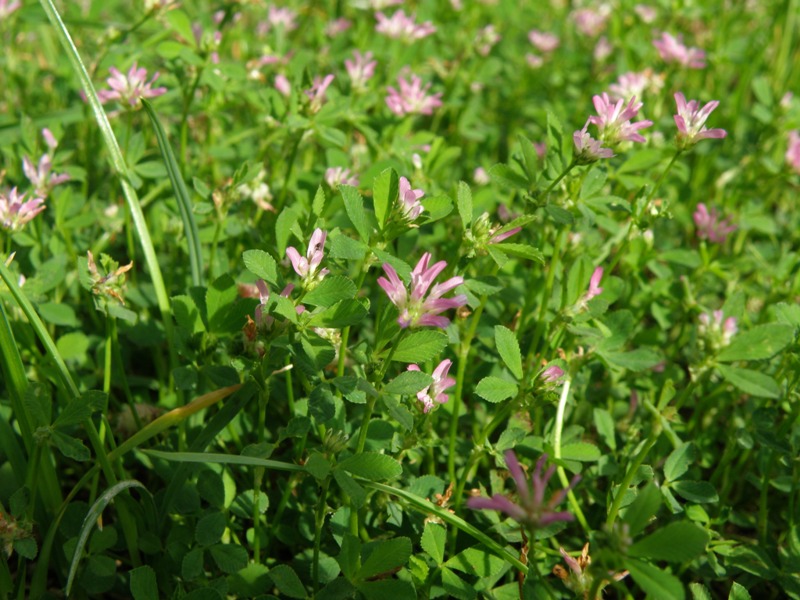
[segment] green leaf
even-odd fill
[[[378,222],[379,228],[383,230],[390,213],[399,194],[399,179],[397,173],[390,168],[383,171],[375,178],[373,188],[373,200],[375,212]]]
[[[717,359],[723,362],[755,360],[762,360],[770,358],[794,341],[794,328],[785,324],[771,323],[756,326],[748,331],[737,334],[732,340],[730,344],[719,353]]]
[[[751,596],[746,588],[735,581],[732,585],[728,598],[728,600],[751,600]]]
[[[305,468],[313,477],[319,481],[323,480],[327,477],[331,470],[331,465],[328,459],[326,459],[324,455],[318,452],[315,452],[310,455],[305,464]]]
[[[471,225],[473,217],[473,209],[472,194],[469,185],[463,181],[459,181],[457,189],[457,207],[462,223],[462,228],[465,232]]]
[[[628,524],[630,535],[635,536],[646,527],[661,505],[661,495],[658,488],[655,484],[651,483],[640,490],[634,500],[627,508],[622,519],[624,523]],[[621,489],[618,493],[624,493]]]
[[[245,251],[242,256],[245,267],[252,273],[272,286],[278,286],[278,281],[277,264],[274,258],[268,253],[262,250],[255,249]]]
[[[417,600],[417,595],[414,587],[410,581],[389,578],[366,581],[358,584],[357,588],[366,600],[385,600],[390,597],[393,600]]]
[[[587,173],[584,177],[579,196],[583,200],[588,199],[598,194],[602,189],[606,180],[606,173],[598,168],[595,167]]]
[[[282,594],[291,598],[304,598],[308,597],[308,593],[304,587],[301,580],[295,572],[289,565],[284,564],[280,564],[270,569],[268,575],[278,589]]]
[[[672,481],[676,480],[686,473],[690,464],[695,460],[695,446],[691,443],[684,443],[673,451],[667,459],[664,466],[664,475],[668,481]]]
[[[685,520],[668,524],[631,546],[629,550],[629,556],[682,563],[693,559],[703,553],[709,540],[709,533],[693,523]]]
[[[103,392],[97,391],[84,392],[79,398],[72,399],[61,412],[53,424],[54,428],[66,428],[83,423],[90,418],[93,413],[105,409],[107,402],[107,396]]]
[[[408,395],[415,394],[431,384],[433,380],[431,376],[425,373],[418,371],[404,371],[385,386],[384,391],[391,394]]]
[[[609,448],[616,451],[616,436],[615,438],[616,427],[612,416],[607,410],[600,408],[594,408],[593,412],[594,422],[596,428],[599,435]]]
[[[320,217],[324,211],[326,206],[327,199],[322,185],[317,188],[312,204],[312,212],[315,216]]]
[[[356,284],[347,277],[336,275],[331,275],[322,280],[317,286],[303,297],[302,302],[309,305],[323,307],[327,308],[341,300],[354,298],[357,292]]]
[[[170,25],[183,39],[186,44],[194,45],[195,39],[192,29],[191,22],[186,13],[182,10],[178,9],[178,10],[169,11],[165,16],[167,21]]]
[[[464,550],[446,562],[445,566],[449,567],[477,577],[488,577],[495,576],[508,566],[504,560],[481,546],[475,546]]]
[[[186,294],[172,297],[172,311],[178,326],[186,331],[190,335],[205,331],[205,325],[200,311],[192,298]]]
[[[453,204],[451,199],[445,195],[439,195],[435,196],[425,197],[421,200],[424,210],[423,219],[426,224],[442,219],[450,214],[453,209]]]
[[[679,579],[674,576],[647,563],[633,558],[628,558],[625,562],[625,566],[629,571],[631,576],[643,591],[655,599],[662,600],[684,600],[685,596],[685,591]]]
[[[490,177],[495,181],[503,185],[514,188],[528,189],[529,183],[526,177],[513,170],[508,164],[498,163],[491,167],[489,170]]]
[[[330,388],[327,384],[322,384],[312,389],[308,402],[309,414],[314,420],[316,424],[321,425],[326,423],[334,417],[336,412],[336,400]]]
[[[505,364],[511,372],[518,380],[523,377],[522,358],[520,348],[514,333],[507,328],[501,325],[497,325],[494,329],[495,335],[495,342],[497,350]]]
[[[209,546],[221,540],[227,524],[225,515],[220,512],[214,512],[201,518],[197,523],[195,529],[195,540],[202,546]]]
[[[360,260],[364,258],[369,248],[366,244],[358,240],[353,239],[341,233],[339,235],[333,236],[330,239],[329,257],[335,259]]]
[[[334,304],[311,318],[308,325],[312,327],[332,328],[339,329],[348,326],[359,324],[368,314],[368,308],[358,300],[354,299],[345,299]]]
[[[534,260],[544,265],[544,257],[540,250],[527,244],[499,242],[491,245],[495,248],[506,254],[520,258]]]
[[[402,473],[402,467],[398,461],[391,457],[386,455],[372,452],[365,452],[348,457],[339,463],[339,467],[353,474],[371,481],[378,481],[390,479],[397,477]]]
[[[77,461],[88,461],[91,457],[90,451],[80,440],[56,430],[51,430],[51,439],[60,452],[67,457]]]
[[[361,563],[361,543],[359,539],[348,532],[342,538],[341,549],[339,554],[336,559],[344,576],[349,580],[353,581]]]
[[[36,558],[38,551],[38,547],[35,539],[31,537],[27,537],[25,538],[17,539],[13,541],[13,550],[17,552],[22,557],[29,560],[33,560]]]
[[[211,332],[227,332],[231,310],[238,297],[238,292],[234,279],[228,274],[224,274],[211,283],[206,294],[206,301],[209,323],[209,328]],[[240,329],[243,324],[239,324]]]
[[[516,396],[518,392],[518,386],[514,383],[495,376],[487,376],[480,381],[475,389],[475,393],[491,403],[496,403]]]
[[[692,269],[696,269],[702,264],[702,260],[697,251],[685,249],[674,249],[660,253],[659,258],[662,260],[683,266]]]
[[[30,488],[27,486],[22,486],[12,494],[9,500],[9,509],[12,516],[18,519],[22,517],[30,504],[31,492]]]
[[[693,600],[712,600],[710,593],[704,585],[700,583],[690,583],[689,587],[692,594]]]
[[[343,185],[339,188],[343,199],[346,213],[362,241],[368,244],[370,235],[368,222],[364,207],[364,202],[362,196],[355,187],[347,185]]]
[[[359,510],[366,504],[366,490],[345,471],[341,468],[337,467],[333,472],[334,479],[337,483],[348,500],[353,510]]]
[[[427,521],[421,539],[421,548],[434,560],[437,565],[441,565],[443,561],[446,542],[446,529],[441,525]]]
[[[642,348],[627,352],[605,352],[601,355],[611,364],[626,369],[638,372],[652,367],[656,365],[662,360],[661,355],[653,350],[645,348]]]
[[[45,302],[37,305],[38,311],[43,321],[60,326],[75,327],[79,327],[80,323],[77,318],[74,308],[67,304],[59,303]]]
[[[600,459],[602,455],[598,447],[593,444],[586,442],[576,442],[562,446],[561,451],[561,458],[565,460],[573,460],[585,462],[592,462]]]
[[[438,330],[429,329],[415,332],[404,336],[400,341],[397,348],[392,356],[392,360],[407,363],[423,363],[438,357],[448,344],[448,338],[446,334]]]
[[[460,578],[456,573],[446,567],[442,567],[441,570],[442,585],[446,593],[452,597],[462,600],[471,600],[477,597],[477,592],[474,586]]]
[[[153,568],[147,565],[143,565],[130,571],[129,575],[130,579],[130,590],[134,600],[159,600],[159,595],[155,572]]]
[[[209,551],[214,561],[222,572],[232,574],[237,572],[247,566],[248,560],[248,554],[245,548],[236,544],[217,544],[210,547]]]
[[[780,388],[773,378],[765,374],[754,370],[736,367],[732,367],[723,365],[717,365],[717,369],[724,379],[742,391],[753,396],[759,397],[776,399],[780,397]]]
[[[692,481],[683,480],[671,483],[670,487],[680,496],[689,501],[699,503],[715,503],[719,501],[718,495],[714,487],[711,483],[703,481]]]
[[[411,539],[404,537],[400,537],[384,541],[376,542],[362,548],[362,566],[358,571],[356,577],[362,580],[388,573],[399,567],[405,565],[411,555],[412,549]],[[368,550],[371,552],[368,556],[364,556]]]
[[[186,580],[191,581],[200,577],[203,575],[203,548],[196,547],[185,554],[181,563],[181,576]]]

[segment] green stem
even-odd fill
[[[330,478],[326,478],[323,484],[317,507],[316,516],[316,529],[313,552],[312,567],[313,593],[315,597],[319,588],[319,564],[321,541],[325,519],[327,496],[330,482]]]
[[[558,233],[555,240],[545,286],[542,292],[542,296],[539,313],[533,338],[530,345],[523,367],[528,368],[532,365],[534,355],[538,349],[539,342],[543,335],[547,325],[545,320],[550,299],[552,295],[555,278],[559,265],[563,243],[566,236],[566,230],[562,229]],[[520,327],[525,326],[521,322]]]
[[[557,409],[554,434],[554,457],[561,460],[561,444],[566,404],[569,396],[571,385],[571,380],[567,377],[564,381]],[[567,496],[572,509],[577,519],[588,535],[592,532],[586,519],[574,494],[570,488],[570,482],[563,467],[559,465],[556,470],[563,486],[568,489]]]
[[[609,512],[606,523],[607,528],[611,528],[616,520],[627,490],[631,484],[639,469],[649,452],[657,441],[660,434],[659,428],[653,427],[649,436],[645,441],[643,446],[629,467],[618,489]]]
[[[342,331],[337,367],[337,376],[341,378],[344,374],[347,346],[351,329],[351,326],[346,326]],[[369,267],[365,264],[372,251],[368,250],[362,262],[359,278],[356,284],[357,290],[361,290]]]
[[[458,364],[456,380],[456,386],[452,401],[452,413],[449,428],[448,455],[448,474],[451,482],[456,482],[455,465],[457,434],[465,376],[471,344],[487,300],[487,296],[483,295],[480,300],[479,305],[472,316],[469,328],[461,343],[458,355]],[[458,496],[454,501],[459,502]]]
[[[559,182],[561,182],[567,174],[571,172],[578,164],[573,160],[568,166],[546,189],[543,193],[544,197],[551,192]]]

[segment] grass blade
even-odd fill
[[[193,286],[203,286],[203,269],[202,252],[197,225],[194,216],[191,198],[182,177],[180,169],[166,134],[153,108],[145,99],[141,101],[154,127],[162,157],[175,194],[187,238],[191,272]]]
[[[305,472],[305,467],[290,463],[240,455],[231,455],[214,453],[196,452],[169,452],[154,450],[145,450],[144,452],[151,456],[174,462],[197,463],[203,464],[208,463],[251,466],[263,467],[267,469],[300,472]]]
[[[113,168],[119,176],[121,187],[134,223],[135,230],[143,251],[154,289],[170,351],[170,358],[173,368],[177,366],[170,301],[166,289],[157,257],[142,209],[136,192],[130,183],[129,170],[107,116],[101,104],[85,66],[75,45],[52,0],[39,0],[56,33],[77,76],[88,103],[100,129],[103,139],[108,150]]]

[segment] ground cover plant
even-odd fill
[[[357,0],[271,3],[260,1],[26,2],[0,0],[2,87],[0,91],[0,541],[0,598],[616,598],[800,598],[798,345],[800,129],[796,0],[753,2],[565,2]]]

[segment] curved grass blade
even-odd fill
[[[30,419],[23,400],[28,383],[23,363],[4,308],[0,302],[0,358],[0,367],[10,397],[12,409],[18,422],[23,439],[29,452],[33,433]]]
[[[117,483],[103,493],[95,502],[92,506],[84,519],[76,547],[71,562],[65,592],[68,597],[69,595],[79,562],[90,533],[105,508],[118,494],[127,489],[134,488],[140,488],[146,492],[148,497],[152,498],[150,493],[144,485],[135,480],[126,480]]]
[[[193,286],[203,286],[203,270],[202,253],[197,226],[193,211],[191,198],[182,177],[180,169],[166,134],[154,110],[149,102],[143,99],[142,103],[154,127],[162,157],[176,197],[188,243],[188,250]]]
[[[434,504],[430,500],[415,495],[407,491],[384,484],[369,481],[365,479],[359,478],[359,483],[366,487],[378,490],[405,500],[413,507],[422,512],[435,515],[443,521],[452,525],[470,536],[487,547],[491,551],[523,573],[527,573],[528,568],[516,557],[509,553],[506,549],[491,538],[461,518]]]
[[[144,450],[143,452],[153,457],[175,462],[196,463],[204,464],[209,463],[231,465],[239,465],[263,467],[268,469],[285,471],[302,472],[306,470],[303,466],[290,463],[240,455],[231,455],[214,453],[194,452],[169,452],[154,450]]]
[[[52,0],[39,0],[56,33],[77,76],[88,103],[97,122],[110,156],[112,165],[119,177],[124,197],[133,220],[135,229],[145,257],[145,261],[149,270],[158,305],[160,311],[169,349],[172,369],[177,366],[177,355],[173,341],[174,337],[170,302],[156,254],[144,215],[136,192],[130,182],[130,173],[107,116],[101,104],[85,66],[75,45]]]

